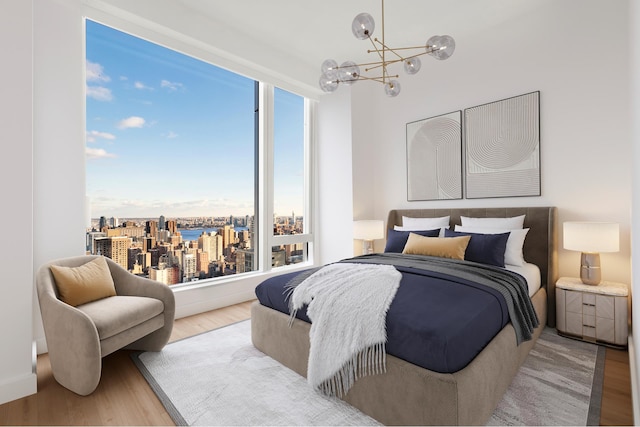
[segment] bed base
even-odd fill
[[[547,293],[542,287],[532,298],[541,326],[535,329],[533,339],[516,346],[515,330],[509,322],[468,366],[454,374],[441,374],[423,368],[387,354],[387,371],[383,374],[359,378],[343,400],[385,425],[485,425],[542,331],[547,317]],[[291,327],[288,326],[289,316],[255,302],[252,306],[252,341],[256,348],[306,378],[309,349],[309,323],[296,319]]]

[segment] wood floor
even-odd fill
[[[0,425],[174,425],[168,414],[132,361],[128,351],[119,351],[104,358],[101,382],[94,393],[86,397],[76,395],[57,384],[52,377],[48,355],[39,355],[37,365],[38,393],[0,406]],[[607,349],[600,425],[633,425],[628,351]],[[220,327],[250,317],[250,302],[240,304],[177,320],[171,337],[172,341]]]

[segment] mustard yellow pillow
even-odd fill
[[[403,251],[406,254],[415,254],[463,260],[467,246],[471,236],[464,236],[448,238],[430,237],[421,236],[411,232]]]
[[[51,265],[50,269],[54,277],[56,286],[58,290],[61,300],[70,305],[76,306],[107,297],[116,295],[114,283],[108,266],[106,261],[103,257],[99,257],[79,267],[67,267]]]

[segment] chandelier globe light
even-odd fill
[[[413,75],[419,72],[421,68],[420,56],[427,54],[438,60],[446,60],[452,55],[455,49],[455,41],[450,35],[436,35],[429,38],[424,46],[392,48],[386,45],[384,29],[384,0],[382,0],[382,21],[381,25],[382,39],[372,38],[375,28],[375,21],[369,13],[359,13],[352,22],[352,33],[358,40],[369,40],[374,49],[368,49],[366,53],[374,53],[379,57],[377,61],[358,64],[352,61],[346,61],[339,65],[334,59],[326,59],[321,66],[321,75],[319,81],[320,88],[326,92],[334,92],[340,84],[351,85],[360,80],[369,80],[378,82],[383,84],[385,92],[389,97],[395,97],[400,93],[401,87],[398,81],[399,74],[391,75],[388,69],[390,65],[402,62],[406,74]],[[361,74],[361,68],[367,73],[374,71],[377,75],[370,76]],[[403,54],[399,51],[406,51],[408,54]]]

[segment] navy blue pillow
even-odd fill
[[[467,246],[465,254],[465,260],[502,267],[505,267],[504,257],[507,241],[510,234],[509,232],[498,234],[485,234],[461,232],[445,229],[445,237],[472,236]]]
[[[387,253],[402,253],[408,239],[410,233],[414,233],[422,236],[429,237],[438,237],[441,229],[430,230],[408,231],[400,231],[389,229],[387,236],[387,240],[384,252]]]

